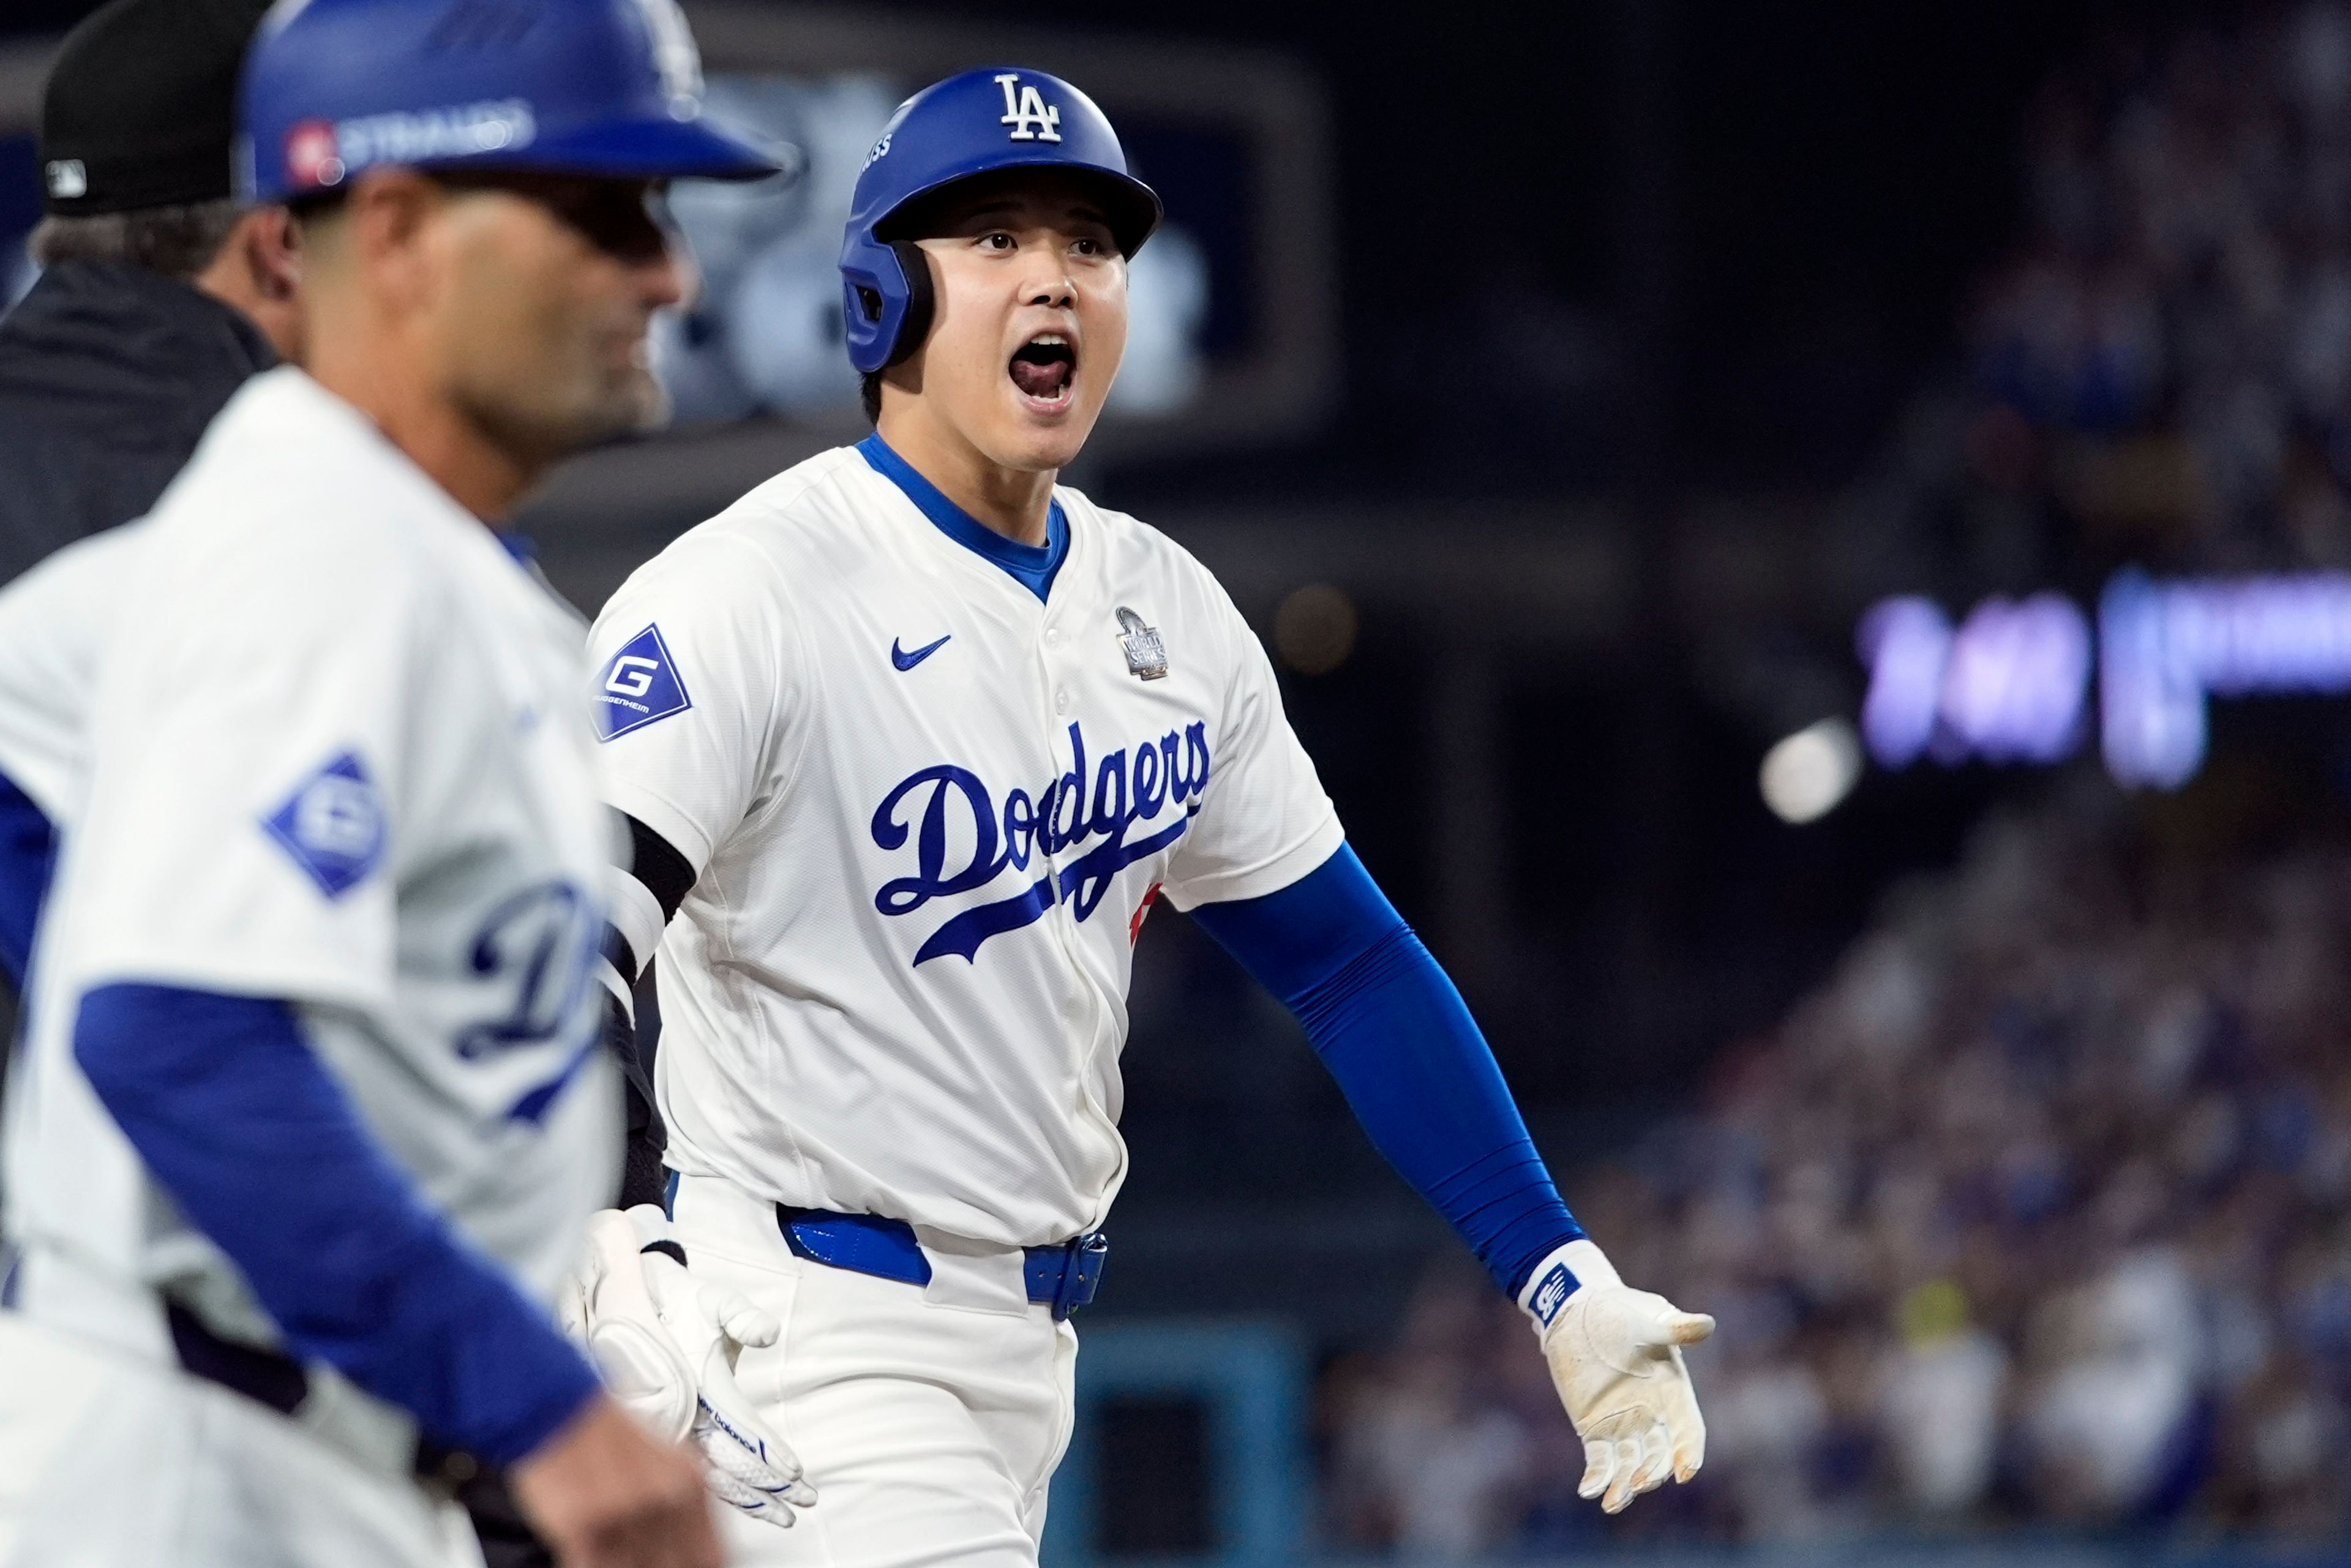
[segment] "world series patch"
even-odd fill
[[[691,700],[655,623],[650,624],[614,654],[600,673],[595,695],[594,723],[599,740],[605,742],[692,707]]]

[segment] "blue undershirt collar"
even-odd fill
[[[1000,568],[1044,601],[1068,551],[1069,530],[1065,514],[1057,497],[1049,504],[1047,544],[1034,547],[1008,538],[969,516],[891,448],[877,433],[857,444],[856,449],[874,470],[895,484],[921,512],[947,537]]]

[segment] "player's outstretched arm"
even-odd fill
[[[1290,886],[1259,897],[1199,905],[1194,918],[1296,1015],[1377,1148],[1452,1225],[1534,1322],[1562,1401],[1587,1450],[1583,1492],[1614,1513],[1667,1478],[1687,1480],[1703,1460],[1704,1429],[1679,1348],[1711,1333],[1712,1319],[1679,1312],[1656,1295],[1626,1289],[1561,1200],[1485,1041],[1452,983],[1349,849],[1346,845]]]
[[[585,1361],[495,1265],[461,1241],[370,1137],[335,1081],[311,1052],[291,1007],[281,1001],[133,982],[98,986],[83,998],[73,1035],[76,1061],[127,1138],[192,1221],[236,1263],[296,1354],[332,1364],[361,1387],[408,1410],[434,1439],[511,1469],[519,1501],[569,1568],[714,1568],[720,1559],[705,1495],[691,1458],[642,1435],[601,1391]]]

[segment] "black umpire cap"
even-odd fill
[[[61,216],[117,213],[220,200],[232,195],[232,148],[237,84],[245,50],[271,0],[110,0],[67,35],[47,82],[42,110],[41,152],[47,211]]]

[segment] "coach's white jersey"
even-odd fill
[[[226,1333],[268,1343],[275,1334],[232,1265],[183,1219],[114,1126],[71,1059],[72,1019],[84,992],[110,982],[145,982],[294,1001],[310,1041],[371,1132],[434,1207],[529,1290],[549,1300],[618,1172],[618,1092],[598,1042],[601,1005],[590,974],[602,921],[598,889],[614,842],[594,788],[579,620],[361,416],[293,368],[256,378],[231,401],[147,522],[113,542],[112,611],[73,626],[98,660],[86,725],[86,800],[64,800],[65,841],[36,960],[26,1071],[8,1086],[8,1233],[26,1253],[18,1295],[26,1311],[137,1341],[141,1314],[93,1306],[166,1289]]]
[[[673,1166],[797,1206],[881,1214],[998,1245],[1051,1244],[1101,1223],[1124,1173],[1119,1064],[1133,944],[1155,894],[1183,907],[1279,891],[1339,848],[1342,827],[1286,720],[1263,649],[1210,574],[1161,533],[1061,488],[1070,543],[1047,601],[943,530],[852,448],[801,463],[678,540],[623,584],[594,627],[609,799],[674,844],[700,873],[658,950],[663,1031],[655,1072]]]
[[[131,550],[144,525],[133,521],[61,549],[0,590],[0,773],[15,782],[52,823],[63,825],[78,814],[84,786],[89,702],[95,687],[104,626],[123,587]]]

